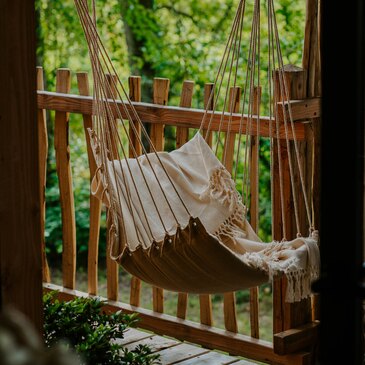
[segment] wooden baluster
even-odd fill
[[[194,85],[195,85],[194,81],[184,81],[182,89],[181,97],[180,102],[180,107],[191,108],[194,89]],[[179,293],[178,296],[177,313],[177,317],[180,318],[185,319],[187,313],[188,293]],[[189,128],[181,127],[176,127],[176,148],[179,148],[189,140]]]
[[[236,314],[236,300],[235,293],[224,293],[224,314],[225,328],[229,331],[234,332],[238,331],[237,319]],[[226,156],[225,162],[225,166],[227,170],[231,172],[233,168],[234,154],[236,133],[228,132],[226,134],[224,146],[224,152]],[[229,100],[229,111],[234,113],[239,112],[240,105],[241,91],[241,87],[233,87],[230,89]]]
[[[214,92],[214,83],[206,83],[204,87],[204,108],[209,110],[213,110],[214,104],[214,95],[211,96],[212,92]],[[210,147],[212,147],[213,139],[213,132],[211,129],[210,131],[207,142]],[[209,118],[209,116],[207,116],[205,124],[205,128],[208,128]],[[208,129],[204,129],[203,132],[203,137],[206,138],[207,130]]]
[[[42,271],[43,281],[48,283],[51,281],[49,268],[46,255],[45,242],[45,213],[46,203],[45,199],[46,179],[47,166],[48,148],[47,122],[46,117],[46,109],[38,109],[38,114],[37,118],[38,122],[38,147],[39,169],[40,195],[40,222],[42,235],[41,238],[42,260]],[[41,67],[37,67],[37,90],[44,91],[43,68]]]
[[[128,80],[129,86],[129,97],[132,102],[141,102],[141,76],[130,76]],[[137,137],[138,135],[141,139],[141,126],[137,121],[132,121],[129,123],[133,123],[134,127],[129,126],[129,134],[137,156],[140,156],[142,153],[142,146]],[[135,158],[133,151],[130,146],[129,151],[129,158]]]
[[[185,80],[183,84],[180,102],[180,107],[191,108],[195,82],[193,81],[189,81]],[[177,150],[179,148],[189,140],[189,128],[183,127],[176,127],[176,146]]]
[[[137,102],[141,102],[141,76],[129,76],[129,96],[132,101]],[[141,288],[141,280],[136,277],[132,277],[131,281],[130,296],[130,304],[134,306],[140,306]],[[137,155],[142,155],[142,147],[132,127],[130,125],[129,129],[129,133],[135,150]],[[141,125],[136,122],[129,122],[134,124],[135,128],[138,135],[141,136]],[[134,156],[133,151],[130,146],[129,151],[129,157],[133,158]]]
[[[75,289],[76,263],[76,236],[75,213],[72,180],[72,175],[70,158],[69,135],[69,113],[56,111],[55,116],[54,143],[55,147],[57,171],[59,182],[61,210],[62,216],[63,248],[62,262],[63,278],[63,286],[71,289]],[[69,93],[71,84],[71,77],[69,69],[57,69],[56,92],[61,93]]]
[[[167,105],[168,101],[169,88],[170,84],[170,80],[165,78],[154,78],[153,89],[153,103],[161,105]],[[157,151],[164,151],[164,125],[156,123],[151,125],[151,133],[150,137],[154,146]]]
[[[318,21],[320,17],[320,8],[318,0],[306,0],[306,19],[304,41],[302,65],[304,70],[307,70],[307,97],[311,98],[321,95],[321,70],[319,50],[320,34],[320,25]],[[307,149],[306,161],[313,161],[312,174],[308,174],[308,178],[311,180],[309,184],[313,206],[313,218],[315,228],[321,232],[320,225],[320,198],[321,194],[320,185],[320,178],[321,168],[320,164],[321,158],[321,118],[316,118],[306,125],[307,133],[311,138],[307,138],[307,143],[311,148]],[[312,320],[319,320],[319,295],[315,293],[312,297]]]
[[[107,298],[110,300],[117,301],[119,292],[119,277],[118,279],[119,268],[118,264],[110,257],[110,243],[108,239],[108,234],[107,235],[107,256],[106,260],[107,266]],[[119,133],[114,129],[117,129],[117,120],[112,120],[108,125],[109,132],[111,139],[108,144],[108,148],[110,151],[110,156],[111,160],[119,159],[118,146],[117,137],[111,137]],[[116,75],[105,74],[106,78],[109,85],[109,89],[107,89],[107,98],[117,98],[117,79]],[[110,227],[108,225],[107,230],[109,232]],[[107,216],[109,213],[107,210]]]
[[[170,80],[163,78],[155,78],[153,85],[153,103],[161,105],[167,105],[168,99]],[[157,151],[164,151],[164,125],[160,124],[153,124],[151,127],[151,139],[152,143]],[[163,313],[164,307],[164,298],[163,289],[155,287],[153,287],[153,311]]]
[[[259,181],[256,180],[259,172],[259,137],[251,136],[250,157],[250,186],[251,190],[250,209],[250,223],[253,229],[258,233],[259,221],[258,219],[259,215]],[[250,289],[250,317],[251,337],[255,338],[259,338],[259,302],[258,298],[259,290],[258,286]],[[259,112],[259,108],[261,101],[261,87],[254,87],[253,103],[252,112],[256,116]]]
[[[93,196],[90,191],[90,207],[89,230],[88,255],[88,293],[91,295],[98,295],[98,256],[99,238],[100,228],[101,208],[102,204],[100,200]],[[90,183],[95,174],[97,167],[91,147],[88,130],[93,128],[91,115],[83,114],[83,124],[87,148],[90,177]],[[80,95],[85,96],[90,96],[88,73],[84,72],[78,72],[77,77],[78,87]]]
[[[200,308],[200,322],[205,325],[212,326],[213,322],[212,317],[212,306],[211,295],[207,294],[199,294]],[[209,101],[211,93],[214,87],[214,83],[206,83],[204,89],[204,108],[209,110],[213,110],[213,96],[210,102]],[[211,130],[207,141],[210,147],[212,147],[213,134]],[[206,128],[203,132],[203,136],[206,137]]]
[[[273,212],[274,216],[273,237],[276,240],[281,240],[283,235],[282,228],[283,224],[281,215],[280,192],[277,149],[280,142],[281,154],[280,159],[281,161],[283,174],[284,206],[284,211],[286,223],[286,239],[290,240],[296,238],[296,229],[292,196],[292,192],[290,183],[289,164],[287,145],[285,140],[275,141],[274,158],[274,208]],[[311,321],[311,302],[310,298],[294,303],[286,303],[285,300],[287,281],[283,278],[274,281],[273,305],[274,325],[274,333],[280,332],[295,327],[305,324]],[[304,97],[306,92],[305,82],[306,80],[306,72],[299,68],[290,65],[284,67],[284,76],[287,81],[289,96],[292,99],[300,99]],[[305,216],[305,212],[300,183],[296,181],[296,195],[298,203],[300,217]],[[295,172],[294,178],[298,180],[297,173],[298,175],[296,157],[292,155],[293,168]],[[276,93],[280,90],[278,84],[278,72],[276,72]],[[293,146],[293,142],[290,142],[290,151],[292,154]]]

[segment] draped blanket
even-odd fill
[[[151,153],[138,158],[111,161],[96,173],[92,183],[92,192],[110,208],[111,230],[111,256],[132,274],[154,285],[179,292],[212,293],[233,291],[258,285],[284,274],[288,278],[287,301],[291,302],[300,300],[310,295],[310,284],[319,274],[319,252],[316,232],[307,238],[298,238],[293,241],[262,243],[246,219],[246,209],[229,173],[216,157],[201,135],[197,133],[194,138],[177,150],[170,152]],[[91,142],[97,164],[101,167],[100,146],[95,133],[90,132]]]

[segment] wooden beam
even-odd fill
[[[180,107],[187,108],[191,108],[194,89],[195,84],[194,81],[190,81],[186,80],[183,84],[182,89],[180,101]],[[187,314],[188,300],[188,293],[179,293],[178,296],[177,313],[177,317],[180,318],[185,319]],[[176,127],[176,148],[178,148],[185,144],[189,139],[189,129],[184,127]]]
[[[223,304],[224,320],[226,330],[233,332],[238,332],[238,328],[236,308],[236,297],[234,292],[230,292],[228,293],[224,293],[224,300]],[[225,133],[223,162],[228,172],[233,173],[233,168],[235,156],[235,150],[236,134],[230,131]],[[241,97],[241,87],[231,87],[229,94],[228,109],[229,113],[235,113],[239,112]]]
[[[303,235],[307,233],[309,228],[307,223],[306,230],[302,227],[307,222],[305,219],[303,224],[301,217],[306,217],[304,201],[298,174],[298,162],[294,153],[294,148],[292,140],[288,142],[282,140],[275,141],[274,158],[274,167],[273,236],[274,240],[280,240],[284,238],[288,240],[294,239],[298,231],[296,225],[294,214],[293,193],[297,197],[300,230],[302,230]],[[274,334],[305,324],[311,321],[311,309],[310,298],[303,299],[299,302],[289,303],[285,301],[287,285],[287,280],[284,278],[280,279],[276,279],[273,284],[274,292],[273,296]],[[284,77],[287,85],[290,98],[301,98],[306,91],[305,85],[306,77],[306,72],[300,68],[289,65],[284,67]],[[276,80],[275,91],[280,99],[283,89],[280,85],[279,78],[279,72],[276,70]],[[292,159],[294,185],[295,191],[292,188],[289,164],[289,159],[290,155]],[[307,166],[303,160],[305,153],[298,157],[303,165],[305,174]],[[278,169],[279,159],[282,167],[282,174],[280,178]],[[299,151],[305,150],[306,145],[298,145]],[[281,188],[283,192],[282,196],[283,200],[281,203],[280,192]],[[281,154],[278,156],[279,146]],[[285,81],[281,79],[281,84]]]
[[[75,211],[72,178],[71,160],[69,142],[69,113],[66,112],[56,111],[55,116],[54,139],[57,173],[59,183],[62,224],[63,251],[62,256],[62,267],[63,285],[68,288],[75,289],[76,267],[76,232]],[[69,69],[58,69],[56,79],[56,91],[62,93],[69,93],[71,84],[71,74]]]
[[[36,74],[35,1],[5,0],[0,3],[0,41],[2,52],[0,59],[0,122],[1,126],[0,161],[1,170],[0,187],[0,310],[5,307],[11,307],[20,310],[32,321],[38,331],[42,333],[42,267],[41,254],[40,201],[38,151],[38,136],[36,90]]]
[[[283,121],[284,119],[283,114],[285,110],[289,118],[289,107],[290,105],[292,117],[295,121],[304,120],[308,120],[313,118],[317,118],[321,116],[321,98],[317,97],[313,97],[308,99],[298,100],[292,100],[289,102],[278,102],[278,106],[279,106],[278,110],[279,120]]]
[[[140,320],[139,327],[151,331],[157,334],[169,336],[177,338],[183,338],[187,341],[204,346],[211,349],[215,349],[227,352],[232,355],[243,356],[257,361],[268,362],[274,361],[278,364],[289,365],[309,365],[311,356],[308,352],[302,352],[297,354],[281,356],[274,353],[272,343],[265,341],[251,338],[251,337],[214,328],[186,320],[179,319],[175,317],[118,302],[112,302],[110,301],[105,303],[104,310],[114,312],[121,310],[127,313],[138,313]],[[58,291],[58,299],[63,300],[70,300],[76,297],[88,297],[86,293],[67,289],[51,284],[44,284],[45,291]],[[105,298],[100,299],[105,301]]]
[[[142,126],[137,122],[131,122],[134,123],[134,129],[132,125],[129,126],[129,133],[131,140],[129,147],[129,157],[133,158],[135,153],[138,156],[142,154],[142,145],[140,139],[142,140],[142,133],[141,135]],[[141,86],[141,76],[129,76],[129,97],[131,101],[136,102],[141,102],[142,95]],[[138,278],[133,276],[131,279],[130,292],[130,304],[136,306],[140,306],[141,292],[141,280]]]
[[[153,87],[153,100],[154,104],[166,106],[168,102],[168,98],[170,83],[170,79],[160,78],[154,78]],[[150,137],[153,145],[157,151],[164,151],[164,126],[163,122],[158,124],[153,124],[151,127]],[[155,312],[163,313],[164,309],[164,293],[162,288],[155,287],[154,286],[152,290],[153,294],[153,308]]]
[[[42,253],[43,281],[46,282],[51,282],[50,273],[48,264],[47,260],[45,242],[45,222],[46,204],[45,200],[46,184],[47,163],[48,155],[48,143],[47,124],[46,111],[43,109],[38,109],[38,130],[39,172],[40,196],[40,204],[41,208],[40,217],[42,237],[41,240]],[[37,90],[44,90],[43,67],[37,67]]]
[[[119,292],[119,266],[116,261],[111,258],[110,254],[111,250],[111,245],[110,236],[108,233],[107,237],[106,254],[107,278],[107,296],[109,300],[118,300]],[[112,160],[119,159],[118,144],[118,140],[115,136],[117,132],[117,121],[113,119],[109,121],[107,127],[111,137],[107,144],[109,148],[111,156],[110,157]],[[109,87],[107,91],[107,98],[117,98],[117,76],[113,74],[106,74],[105,77]],[[109,232],[111,227],[110,226],[111,222],[108,218],[108,216],[110,213],[108,209],[106,213],[107,216],[107,232]]]
[[[250,202],[250,223],[254,231],[258,234],[259,228],[259,175],[260,171],[259,167],[260,159],[260,137],[251,136],[250,153],[250,195],[251,193]],[[250,288],[250,322],[251,336],[254,338],[259,338],[259,287]],[[262,90],[261,86],[259,87],[255,86],[254,90],[252,108],[252,112],[256,114],[260,113]]]
[[[142,121],[154,124],[159,124],[172,125],[190,128],[199,128],[205,111],[200,109],[191,109],[169,106],[158,105],[147,103],[138,103],[133,103]],[[71,95],[48,92],[38,92],[38,107],[42,109],[55,110],[66,112],[84,114],[93,114],[93,101],[92,97],[88,97],[76,95]],[[269,118],[260,116],[260,129],[262,137],[270,137],[269,122]],[[232,115],[231,129],[229,130],[233,133],[238,133],[240,129],[240,125],[241,113]],[[305,139],[305,128],[303,123],[295,123],[296,136],[299,141]],[[211,128],[214,131],[218,131],[222,112],[215,112],[214,115]],[[230,113],[225,113],[222,125],[222,132],[227,132]],[[252,135],[257,135],[256,117],[252,116]],[[127,117],[122,105],[122,101],[116,101],[122,117]],[[279,138],[285,138],[285,131],[282,124],[279,130]],[[248,120],[248,116],[243,116],[243,130],[245,130]],[[289,127],[288,135],[289,139],[293,139],[293,133]],[[276,137],[276,129],[274,126],[273,132]],[[114,115],[118,116],[116,110]],[[302,112],[300,117],[303,118]],[[295,121],[295,114],[293,116]]]
[[[99,238],[100,230],[101,208],[102,202],[90,193],[90,208],[89,229],[88,252],[88,294],[97,295],[98,291],[98,260]],[[93,128],[92,123],[92,117],[89,115],[83,115],[83,123],[86,142],[90,175],[90,184],[94,176],[97,168],[95,159],[92,150],[88,130]],[[77,75],[77,79],[80,95],[84,95],[86,96],[90,95],[88,74],[85,72],[79,72]]]
[[[279,355],[285,355],[294,353],[303,349],[304,348],[309,348],[317,343],[319,331],[319,321],[315,322],[312,322],[296,328],[291,329],[278,333],[274,335],[274,352]]]

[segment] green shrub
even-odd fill
[[[50,347],[55,344],[66,340],[76,351],[84,364],[101,365],[117,365],[121,364],[126,365],[148,365],[158,363],[158,359],[159,355],[152,354],[150,348],[146,346],[137,346],[133,351],[129,351],[116,342],[117,339],[122,339],[125,331],[128,327],[136,325],[138,319],[136,314],[128,315],[120,311],[112,314],[108,314],[102,311],[103,302],[96,298],[77,298],[68,302],[62,302],[56,299],[56,293],[52,292],[45,295],[43,299],[44,307],[44,337],[46,345]]]

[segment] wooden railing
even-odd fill
[[[152,288],[153,311],[141,307],[141,281],[135,277],[131,279],[129,303],[119,302],[118,265],[107,257],[107,300],[106,309],[112,311],[121,310],[139,313],[141,319],[140,326],[155,333],[174,337],[233,354],[247,357],[255,360],[276,364],[309,364],[312,358],[313,346],[317,331],[317,323],[312,322],[311,305],[308,300],[290,305],[284,302],[285,279],[277,281],[274,285],[273,309],[274,337],[273,343],[259,339],[260,320],[259,311],[258,288],[251,288],[250,293],[250,319],[251,329],[250,334],[238,334],[236,302],[235,293],[225,293],[224,298],[224,320],[226,331],[213,327],[212,300],[210,295],[200,295],[200,324],[186,320],[188,296],[185,292],[178,295],[177,312],[176,317],[164,314],[164,291],[160,288]],[[45,110],[55,111],[54,128],[54,139],[62,216],[63,245],[62,264],[63,286],[58,286],[52,283],[44,253],[43,268],[44,290],[59,290],[59,297],[66,300],[76,296],[98,295],[98,254],[101,202],[90,195],[90,224],[88,248],[88,293],[77,291],[75,282],[77,266],[76,255],[76,237],[74,196],[72,184],[71,164],[72,148],[69,144],[69,113],[82,114],[85,132],[92,124],[92,99],[89,95],[89,82],[87,73],[77,73],[79,95],[70,95],[71,73],[67,68],[57,70],[56,92],[43,91],[43,71],[38,67],[38,101],[40,176],[43,207],[44,199],[46,159],[48,149]],[[129,77],[129,95],[142,120],[147,123],[151,123],[151,138],[157,150],[164,150],[164,125],[176,126],[176,147],[183,145],[189,139],[189,128],[199,128],[204,111],[191,108],[194,86],[193,81],[185,81],[182,87],[180,107],[167,106],[169,90],[169,80],[156,78],[153,84],[153,104],[141,102],[141,79],[137,77]],[[296,137],[300,142],[301,150],[311,143],[309,130],[311,123],[303,123],[299,121],[312,122],[320,116],[320,101],[316,99],[291,101],[293,117],[296,121],[295,126]],[[233,108],[232,125],[224,147],[227,151],[226,168],[232,169],[233,151],[232,143],[238,130],[238,121],[241,115],[237,114],[240,96],[240,88],[231,89],[230,97],[235,99],[237,103],[229,103]],[[269,117],[260,117],[261,136],[269,137]],[[93,176],[96,168],[90,148],[89,139],[86,138],[90,175]],[[251,180],[254,184],[258,162],[255,159],[256,153],[251,153]],[[257,211],[258,189],[251,189],[251,211]],[[212,105],[207,105],[213,84],[206,84],[205,88],[204,105],[210,109]],[[286,198],[290,209],[290,180],[284,178]],[[221,114],[216,112],[212,125],[212,130],[217,130]],[[223,116],[224,121],[222,131],[227,132],[229,114]],[[274,217],[278,225],[274,231],[274,235],[281,231],[280,221]],[[282,124],[279,130],[279,138],[284,138],[284,130]],[[293,221],[289,210],[287,214],[288,225]],[[292,97],[301,99],[301,95],[292,91]],[[256,97],[260,99],[261,91],[256,88]],[[274,206],[273,213],[280,211],[280,206]],[[281,116],[288,107],[282,104]],[[254,125],[251,129],[254,136],[257,130]],[[42,220],[43,228],[45,219],[43,210]],[[139,146],[136,142],[135,146],[140,153]],[[290,130],[289,139],[294,137]],[[285,142],[278,139],[276,143]],[[123,108],[119,108],[123,115]]]

